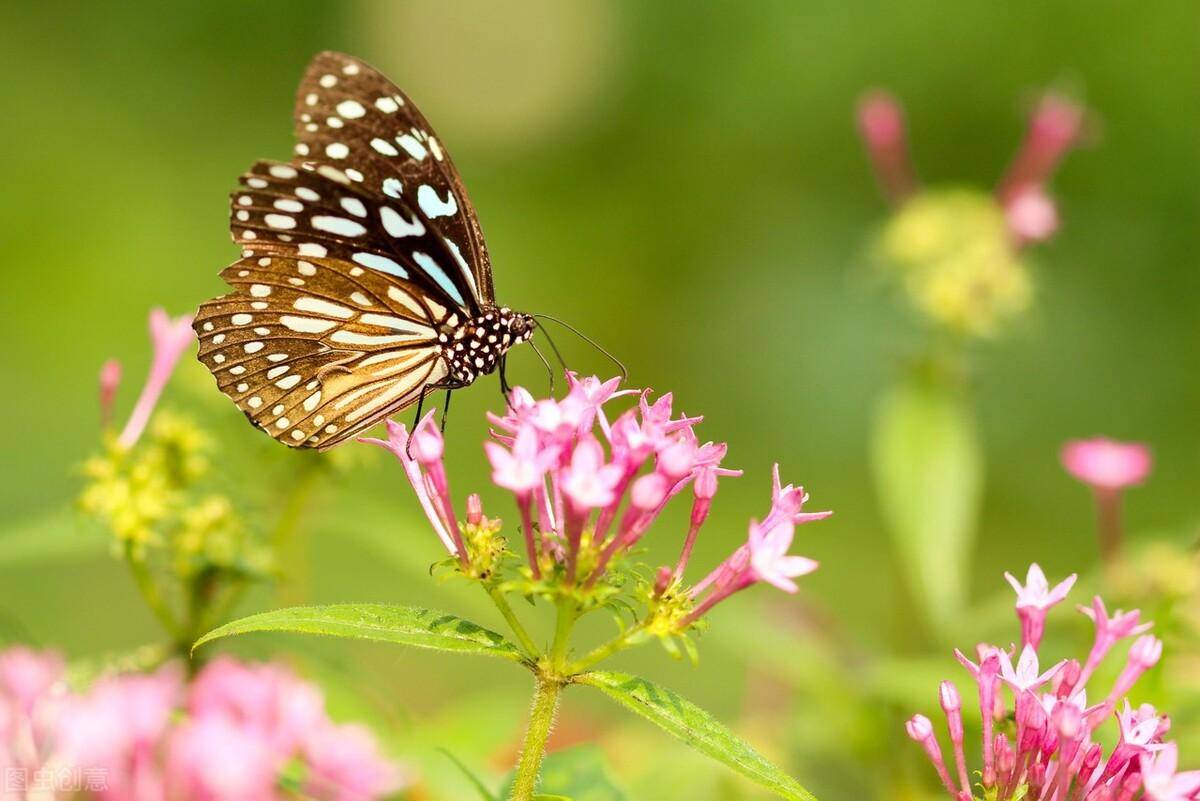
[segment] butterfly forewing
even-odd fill
[[[243,255],[220,275],[234,291],[201,305],[195,321],[202,362],[215,374],[220,388],[258,426],[286,445],[325,448],[339,443],[411,403],[449,378],[445,339],[467,321],[494,307],[490,265],[476,218],[453,165],[425,119],[406,96],[379,73],[349,56],[324,52],[314,59],[301,84],[296,114],[299,143],[292,163],[260,161],[241,178],[241,188],[231,195],[230,230]]]
[[[484,306],[494,301],[490,262],[478,221],[458,174],[442,142],[413,102],[385,76],[357,59],[335,52],[322,52],[312,60],[300,84],[295,111],[297,162],[314,161],[344,170],[359,189],[383,201],[403,194],[436,224],[450,245],[470,267],[475,293]]]

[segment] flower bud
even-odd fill
[[[925,716],[917,713],[906,722],[906,730],[910,738],[918,742],[923,742],[934,735],[931,721]]]
[[[961,698],[957,689],[953,682],[947,680],[942,682],[939,687],[939,697],[941,706],[944,712],[948,714],[961,710]]]
[[[1130,650],[1129,655],[1130,661],[1145,669],[1152,667],[1158,662],[1162,655],[1163,645],[1162,641],[1152,635],[1143,635],[1136,640]]]
[[[654,597],[662,597],[670,585],[673,575],[673,570],[667,566],[662,566],[657,570],[654,588]]]
[[[651,511],[657,508],[664,500],[669,488],[666,479],[659,473],[648,473],[634,481],[630,491],[630,502],[633,507],[643,511]]]
[[[482,501],[479,494],[471,493],[467,499],[467,521],[468,525],[479,526],[483,519]]]

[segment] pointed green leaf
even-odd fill
[[[964,607],[970,555],[974,545],[982,489],[983,460],[971,408],[961,390],[942,381],[914,378],[898,385],[883,399],[876,416],[871,459],[881,510],[903,566],[908,585],[932,629],[943,630],[950,626]]]
[[[192,649],[217,639],[252,632],[295,632],[393,643],[435,650],[492,656],[521,662],[522,656],[518,649],[499,634],[454,615],[426,609],[380,604],[344,604],[325,606],[292,607],[249,616],[218,627],[197,640]]]
[[[622,705],[640,715],[688,745],[715,760],[723,763],[742,775],[783,798],[799,801],[816,801],[812,794],[705,711],[673,692],[640,677],[614,672],[588,672],[576,678],[577,682],[595,687]]]

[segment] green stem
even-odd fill
[[[126,540],[124,552],[125,560],[129,566],[137,588],[144,601],[171,637],[178,640],[182,634],[173,614],[168,606],[148,568],[145,558],[137,554],[135,544]]]
[[[601,661],[626,648],[633,636],[642,630],[643,625],[638,623],[607,642],[594,649],[578,661],[571,663],[566,669],[566,674],[572,676],[582,672]]]
[[[301,464],[287,494],[282,511],[271,534],[270,544],[286,577],[280,586],[280,601],[291,604],[304,602],[304,593],[300,588],[306,581],[306,555],[302,543],[296,533],[310,497],[325,464],[322,458],[315,454],[303,454]]]
[[[561,682],[555,678],[539,675],[531,709],[530,719],[517,768],[510,801],[531,801],[534,797],[547,742],[553,723],[562,687]]]
[[[508,601],[496,586],[487,586],[487,593],[508,624],[529,658],[534,659],[539,655],[539,650],[527,630],[516,615]]]
[[[555,632],[550,654],[551,666],[557,671],[561,671],[565,664],[565,660],[570,641],[570,635],[578,618],[578,608],[569,600],[561,600],[557,605],[557,615]]]

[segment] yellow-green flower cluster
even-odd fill
[[[1029,273],[1008,229],[1004,213],[996,199],[982,191],[958,188],[920,191],[902,204],[883,229],[880,244],[881,258],[894,273],[912,305],[933,323],[956,334],[984,337],[995,335],[1004,323],[1025,311],[1030,305],[1032,294]]]
[[[169,550],[175,570],[181,575],[191,575],[207,567],[234,568],[265,564],[263,556],[252,551],[240,520],[228,498],[216,493],[198,493],[197,486],[209,472],[210,439],[190,418],[161,411],[154,418],[147,435],[128,451],[109,438],[103,453],[88,460],[83,469],[87,482],[78,501],[82,510],[109,528],[121,550],[131,549],[136,558],[143,558],[149,548]]]

